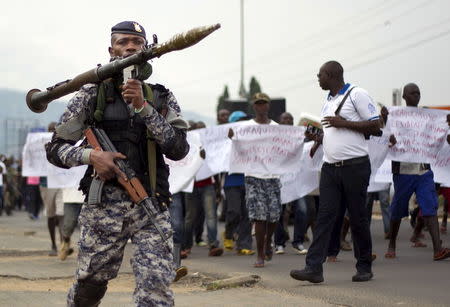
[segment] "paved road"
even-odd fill
[[[295,281],[289,277],[289,269],[304,267],[304,256],[297,255],[289,246],[285,255],[275,255],[273,260],[265,268],[257,269],[252,267],[254,256],[237,256],[228,251],[221,257],[214,258],[208,257],[206,248],[195,247],[190,257],[184,261],[191,273],[199,272],[212,276],[224,277],[238,273],[259,274],[263,278],[259,285],[253,288],[242,288],[208,292],[188,284],[174,285],[177,306],[332,306],[395,306],[399,305],[412,306],[450,306],[450,261],[433,262],[431,244],[428,235],[426,241],[431,247],[419,249],[411,248],[408,239],[412,230],[406,220],[401,229],[397,260],[387,260],[382,257],[388,242],[381,237],[382,227],[380,220],[374,220],[373,228],[374,250],[378,255],[374,267],[375,279],[366,283],[351,283],[351,277],[354,273],[354,260],[351,252],[341,252],[339,263],[325,264],[325,283],[318,285]],[[64,306],[66,288],[70,285],[75,266],[74,256],[63,262],[47,256],[49,241],[44,219],[30,222],[24,213],[19,212],[12,217],[0,217],[0,306]],[[112,285],[101,306],[133,306],[131,300],[132,282],[121,287]],[[131,273],[129,262],[130,248],[127,248],[126,255],[120,277]],[[450,246],[450,234],[442,237],[445,245]],[[31,286],[23,286],[18,280],[32,280]],[[50,280],[48,289],[36,282]],[[11,276],[20,277],[15,281]]]
[[[377,219],[373,221],[372,229],[374,250],[378,257],[374,263],[373,269],[375,276],[372,281],[365,283],[355,283],[351,281],[351,276],[355,273],[353,252],[341,252],[339,256],[340,262],[334,263],[326,263],[324,268],[325,282],[317,285],[294,280],[289,277],[289,271],[293,268],[304,268],[304,256],[298,255],[289,246],[285,255],[274,255],[273,259],[265,268],[257,269],[250,267],[254,261],[253,256],[236,256],[229,252],[220,258],[211,259],[206,256],[206,251],[199,248],[194,249],[193,255],[184,262],[192,270],[219,272],[247,272],[260,275],[262,279],[262,285],[269,289],[282,290],[295,295],[299,295],[322,300],[331,304],[350,306],[450,306],[450,260],[436,262],[432,261],[432,253],[431,241],[427,233],[425,241],[429,247],[425,248],[411,248],[408,240],[411,234],[411,228],[407,219],[402,223],[397,250],[398,259],[392,260],[383,258],[388,243],[382,236],[382,222]],[[445,246],[450,246],[450,235],[443,235],[442,239]]]

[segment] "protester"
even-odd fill
[[[249,219],[254,222],[257,250],[257,259],[253,266],[259,268],[264,267],[265,261],[270,261],[273,255],[272,244],[272,236],[281,214],[280,183],[279,175],[252,173],[245,173],[245,184],[246,204],[249,215]],[[263,93],[256,93],[251,100],[252,106],[255,113],[255,118],[242,123],[248,125],[259,125],[263,124],[272,125],[278,125],[275,121],[271,120],[268,116],[270,108],[270,97]],[[234,137],[234,132],[230,128],[229,133],[230,138]]]
[[[369,222],[369,226],[370,226],[372,218],[373,204],[375,200],[379,201],[382,218],[384,234],[385,239],[390,239],[390,213],[389,209],[390,187],[390,183],[380,184],[378,189],[368,193],[367,202],[367,209]]]
[[[6,159],[4,163],[6,167],[6,172],[3,177],[4,181],[4,188],[3,205],[5,212],[7,216],[11,216],[15,207],[16,207],[18,203],[21,199],[19,184],[19,180],[17,166],[15,162],[14,156],[10,156],[10,157]]]
[[[290,274],[292,278],[317,283],[324,282],[322,265],[325,260],[332,229],[338,214],[344,206],[348,209],[355,253],[357,273],[352,277],[352,281],[368,281],[373,277],[372,268],[372,244],[367,216],[366,203],[367,191],[371,169],[368,154],[368,145],[363,134],[379,132],[380,124],[374,103],[365,90],[344,82],[342,66],[337,62],[331,61],[324,64],[320,69],[318,76],[319,85],[324,90],[330,90],[322,110],[323,139],[317,138],[317,142],[323,142],[324,162],[321,172],[320,185],[320,202],[316,225],[313,231],[313,240],[306,257],[306,267],[302,270],[292,270]]]
[[[64,205],[64,213],[62,231],[62,244],[58,255],[60,260],[64,261],[67,257],[73,253],[73,249],[71,246],[71,237],[76,227],[80,212],[84,201],[84,197],[81,191],[76,188],[66,188],[62,190],[62,197]]]
[[[0,160],[0,216],[2,215],[3,209],[3,177],[6,172],[6,167],[2,160]]]
[[[444,187],[442,184],[440,188],[440,193],[444,199],[443,210],[443,214],[442,221],[441,225],[440,230],[442,234],[446,234],[447,232],[447,224],[448,214],[450,206],[450,187]]]
[[[203,230],[203,222],[200,213],[203,209],[207,228],[209,256],[221,256],[223,253],[223,249],[219,247],[220,243],[217,238],[218,219],[217,218],[217,205],[215,198],[214,182],[213,177],[208,177],[208,178],[200,180],[194,182],[194,188],[192,193],[185,193],[185,243],[185,250],[188,254],[193,244],[193,235],[199,233],[195,229],[201,227]],[[204,122],[197,122],[196,126],[198,129],[206,127],[205,126]],[[205,155],[205,151],[202,149],[202,155]],[[197,240],[197,244],[201,242]]]
[[[47,187],[47,177],[40,177],[40,192],[47,218],[47,224],[50,237],[51,241],[51,250],[48,256],[57,256],[58,252],[56,242],[55,233],[56,227],[58,227],[60,238],[60,242],[64,241],[62,231],[64,216],[64,205],[62,197],[62,189],[50,188]],[[48,132],[55,132],[56,122],[53,122],[48,125]]]
[[[301,256],[307,253],[307,249],[304,247],[305,235],[307,227],[307,206],[305,198],[303,197],[287,204],[282,204],[282,212],[274,233],[275,249],[275,254],[284,254],[285,244],[289,237],[289,234],[285,230],[287,226],[284,220],[284,212],[290,207],[294,214],[294,230],[292,246]],[[293,126],[293,116],[289,112],[285,112],[280,115],[279,124]]]
[[[433,173],[429,164],[423,163],[415,163],[392,161],[392,168],[394,187],[395,193],[391,205],[391,219],[390,223],[391,235],[388,248],[385,257],[391,259],[396,257],[396,241],[402,218],[408,216],[408,202],[414,192],[416,193],[416,198],[422,214],[424,225],[427,227],[432,239],[434,252],[433,259],[436,261],[445,259],[450,257],[450,249],[442,247],[439,232],[439,224],[437,214],[438,205]],[[409,83],[403,87],[403,97],[408,107],[417,107],[420,101],[421,95],[419,87],[413,83]],[[397,142],[394,133],[390,137],[390,146],[394,146]],[[416,227],[413,237],[418,238],[421,227]],[[382,111],[386,122],[388,114],[387,108]]]
[[[220,213],[218,219],[221,222],[225,222],[226,218],[227,210],[227,204],[224,200],[222,193],[225,180],[226,173],[215,174],[214,178],[215,182],[216,198],[217,205],[220,209]],[[220,109],[217,113],[217,125],[221,125],[229,123],[230,111],[226,109]]]
[[[42,201],[39,184],[40,184],[40,177],[36,176],[26,177],[25,194],[25,203],[29,216],[30,220],[35,220],[39,218],[39,213],[42,205]]]
[[[84,194],[88,196],[94,172],[104,183],[100,203],[83,206],[79,218],[81,230],[76,280],[68,295],[68,306],[98,306],[106,291],[108,282],[117,276],[123,257],[126,243],[130,239],[134,246],[134,252],[131,261],[136,283],[133,300],[137,306],[174,306],[174,299],[170,285],[175,275],[173,263],[170,217],[167,207],[171,200],[168,181],[169,171],[162,155],[172,160],[181,160],[189,151],[186,135],[187,124],[180,115],[181,110],[173,94],[163,86],[144,83],[152,69],[147,62],[138,70],[142,73],[134,79],[123,80],[122,74],[97,84],[86,84],[71,100],[51,141],[46,145],[47,157],[54,165],[67,168],[84,164],[90,165],[80,184]],[[146,32],[138,22],[124,21],[112,27],[109,51],[111,58],[126,57],[143,50],[147,45]],[[125,159],[136,174],[148,194],[152,195],[154,216],[147,215],[143,206],[134,204],[125,190],[118,182],[117,177],[127,180],[126,176],[113,162],[118,159]],[[74,146],[90,121],[103,129],[119,152],[100,151],[82,146]]]
[[[251,226],[245,201],[245,189],[244,174],[238,173],[234,173],[232,174],[227,174],[225,178],[224,188],[226,207],[227,208],[226,215],[224,247],[229,250],[234,249],[234,241],[236,241],[236,249],[238,255],[253,255],[252,244]],[[248,115],[242,111],[234,111],[229,117],[230,123],[248,119]]]

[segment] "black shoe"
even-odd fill
[[[371,272],[358,272],[352,277],[352,281],[355,282],[363,282],[368,281],[373,278],[373,273]]]
[[[305,269],[301,270],[291,270],[290,275],[293,278],[297,280],[308,281],[312,283],[320,283],[324,281],[323,274],[319,272],[313,272],[309,270]]]

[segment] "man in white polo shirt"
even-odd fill
[[[324,163],[321,170],[320,187],[320,202],[316,224],[313,233],[313,241],[308,251],[305,270],[292,270],[290,274],[292,278],[317,283],[323,282],[323,270],[322,265],[326,258],[331,233],[338,214],[348,209],[355,253],[357,273],[352,277],[352,281],[369,281],[373,276],[371,267],[372,245],[366,207],[367,190],[371,171],[368,155],[368,146],[365,135],[379,133],[380,123],[376,108],[371,98],[364,89],[345,83],[343,76],[343,67],[337,62],[331,61],[324,64],[320,69],[318,79],[321,89],[330,91],[321,112],[324,137],[316,138],[316,142],[322,142],[324,151]]]

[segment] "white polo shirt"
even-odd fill
[[[345,96],[348,90],[353,89],[341,109],[339,115],[349,121],[359,121],[378,120],[379,118],[376,107],[372,99],[364,89],[348,84],[346,84],[342,90],[334,96],[328,95],[322,108],[321,115],[322,119],[327,116],[336,116],[335,113],[340,103]],[[363,134],[346,128],[324,127],[323,147],[324,151],[324,162],[333,163],[345,160],[364,156],[368,155],[368,144]]]

